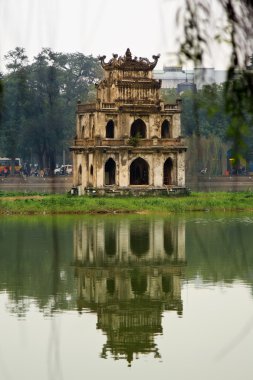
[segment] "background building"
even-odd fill
[[[191,70],[187,69],[184,69],[180,66],[164,66],[163,70],[158,70],[154,71],[154,78],[162,81],[161,87],[166,89],[167,88],[177,88],[179,94],[181,91],[190,90],[194,91],[200,89],[205,85],[218,84],[224,83],[226,80],[227,71],[223,70],[216,70],[213,68],[195,68]]]

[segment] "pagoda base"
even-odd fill
[[[88,187],[90,188],[81,189],[81,186],[73,187],[70,192],[73,195],[77,195],[100,196],[109,196],[107,197],[125,196],[173,196],[190,195],[190,189],[186,187],[173,186],[155,187],[144,185],[138,186],[121,187],[113,186],[107,186],[100,188]]]

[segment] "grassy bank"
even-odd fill
[[[193,211],[220,211],[253,210],[253,192],[238,192],[236,193],[214,192],[212,193],[193,193],[189,196],[181,197],[117,197],[113,198],[105,197],[91,197],[87,196],[79,197],[74,197],[67,195],[51,195],[4,193],[0,193],[0,214],[66,214],[77,213],[81,214],[102,213],[127,213],[148,212],[179,213]]]

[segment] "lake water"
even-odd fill
[[[0,223],[0,380],[38,380],[129,379],[192,380],[225,380],[252,379],[253,371],[253,214],[193,214],[182,217],[139,216],[69,217],[1,217]]]

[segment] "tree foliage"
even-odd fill
[[[246,143],[252,141],[253,91],[253,73],[252,69],[253,33],[252,23],[253,17],[253,0],[222,0],[218,1],[214,4],[213,0],[207,0],[204,2],[201,0],[185,0],[185,6],[183,18],[184,32],[184,37],[182,42],[180,51],[182,60],[192,61],[196,67],[203,64],[205,55],[210,53],[212,43],[215,40],[220,43],[226,43],[230,48],[230,62],[227,73],[227,82],[224,93],[225,105],[226,112],[229,117],[230,123],[228,126],[227,134],[232,144],[236,160],[253,146]],[[215,17],[212,11],[213,6],[220,8],[222,16],[222,20]]]
[[[215,136],[219,138],[223,141],[227,141],[227,133],[230,121],[229,114],[226,112],[224,94],[226,84],[222,85],[213,84],[204,86],[198,92],[188,91],[183,92],[180,96],[182,100],[182,112],[181,116],[182,132],[185,136],[191,136],[194,134],[205,137]],[[173,103],[175,102],[178,95],[175,89],[164,89],[162,92],[163,99],[168,102]]]
[[[101,69],[96,59],[91,56],[86,56],[81,53],[61,53],[55,52],[48,48],[44,48],[34,59],[33,62],[29,63],[24,49],[19,47],[5,55],[7,72],[2,79],[3,92],[0,124],[1,150],[2,154],[13,158],[19,156],[30,161],[31,156],[35,157],[40,167],[45,167],[53,169],[63,149],[68,147],[71,139],[74,135],[75,119],[75,105],[78,99],[85,101],[94,94],[94,84],[101,76]]]
[[[252,39],[253,35],[252,23],[253,17],[253,0],[218,0],[220,1],[208,0],[204,1],[200,0],[185,0],[185,7],[183,11],[184,38],[181,43],[181,58],[193,61],[196,67],[202,63],[205,55],[210,53],[213,39],[220,43],[227,43],[230,48],[230,59],[229,74],[238,69],[244,69],[247,65],[253,50],[253,43]]]
[[[196,92],[190,91],[186,91],[181,94],[182,104],[181,122],[182,132],[186,139],[186,144],[188,148],[186,155],[186,172],[188,176],[193,175],[197,175],[202,169],[206,168],[209,175],[223,175],[226,169],[226,155],[229,148],[229,131],[231,124],[230,116],[226,109],[225,98],[225,92],[226,84],[219,85],[213,84],[204,86]],[[164,89],[162,92],[163,99],[167,102],[174,103],[178,95],[176,89]]]

